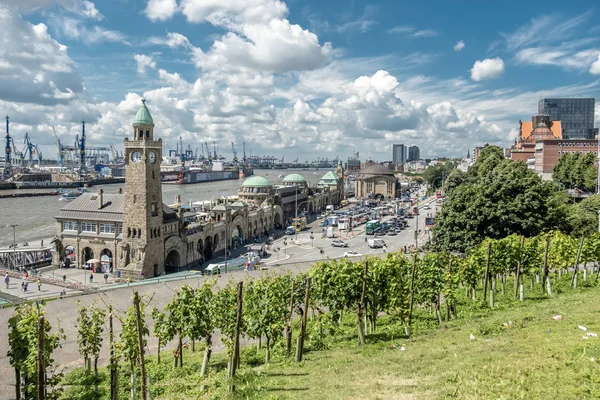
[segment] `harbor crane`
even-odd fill
[[[12,139],[9,133],[9,117],[7,114],[6,119],[6,125],[5,148],[5,159],[3,173],[3,179],[9,179],[12,175],[12,163],[11,156],[12,148],[11,143],[12,145]]]
[[[22,164],[26,156],[28,156],[29,160],[28,166],[31,168],[34,162],[33,160],[33,156],[36,155],[38,159],[39,164],[41,164],[42,158],[42,154],[39,148],[39,146],[31,142],[28,132],[27,134],[26,132],[24,142],[25,146],[24,150],[21,154],[22,160],[21,158]]]
[[[213,159],[217,160],[218,158],[217,156],[216,143],[217,142],[213,141]]]
[[[232,151],[233,155],[233,162],[237,163],[238,161],[237,152],[236,150],[233,142],[231,142]]]
[[[212,155],[207,142],[205,142],[206,152],[207,150],[208,160],[210,161],[214,160],[213,159]]]
[[[243,143],[243,157],[242,161],[245,163],[247,158],[246,155],[246,149],[245,140]]]

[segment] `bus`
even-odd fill
[[[297,217],[299,218],[294,218],[292,222],[292,225],[296,227],[296,232],[299,232],[306,228],[307,224],[307,220],[306,217]]]
[[[379,220],[371,220],[366,223],[366,227],[365,231],[366,235],[372,235],[381,228],[381,224],[380,224]]]

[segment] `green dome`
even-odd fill
[[[272,185],[266,178],[259,176],[252,176],[244,181],[242,184],[242,187],[259,187],[272,186]]]
[[[154,125],[153,120],[151,115],[145,103],[145,99],[142,99],[142,104],[139,109],[134,119],[133,124],[134,125]]]
[[[294,174],[287,175],[283,180],[284,183],[306,183],[306,181],[304,177],[302,175],[294,173]]]

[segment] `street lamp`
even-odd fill
[[[303,204],[311,202],[309,201],[311,200],[307,200],[302,202],[298,204],[296,198],[296,210],[295,215],[296,213],[296,218],[294,219],[297,219],[297,216],[298,206],[301,206]],[[298,232],[297,227],[296,225],[293,226],[297,229],[295,229],[295,241],[297,241],[298,240],[297,235]]]
[[[311,231],[310,238],[312,242],[312,244],[311,245],[313,249],[314,247],[314,238],[313,231],[312,233]],[[600,211],[599,214],[600,216]]]
[[[12,227],[13,229],[13,268],[17,269],[16,268],[17,261],[16,258],[16,227],[20,225],[18,224],[9,224],[11,225],[7,225],[7,227]]]

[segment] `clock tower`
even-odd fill
[[[149,278],[159,274],[164,271],[164,255],[162,198],[162,192],[160,180],[160,163],[162,159],[162,139],[154,140],[154,125],[152,117],[143,98],[142,103],[133,122],[133,141],[126,138],[124,142],[126,167],[125,186],[123,237],[119,267],[123,275],[136,279],[142,277]]]

